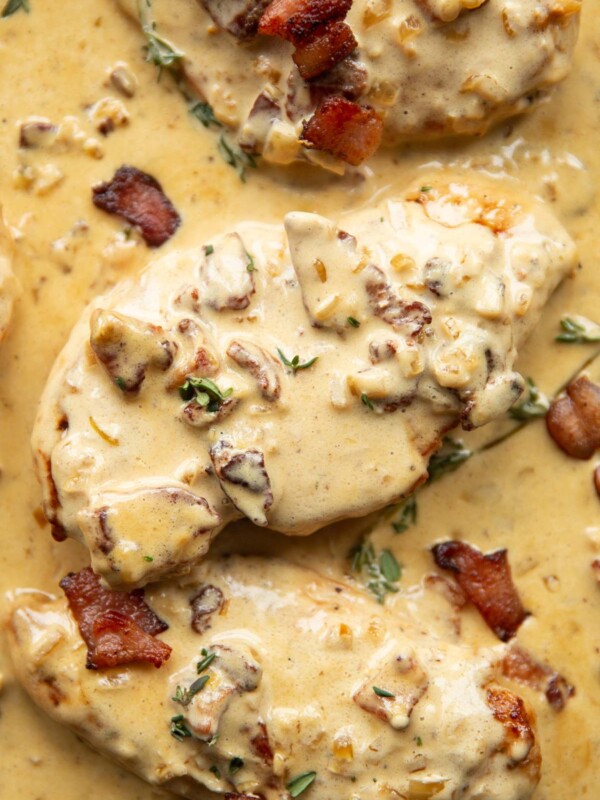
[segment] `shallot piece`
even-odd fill
[[[122,166],[115,173],[111,180],[93,187],[93,202],[98,208],[121,217],[130,223],[139,227],[145,242],[151,247],[158,247],[165,243],[176,231],[181,223],[180,215],[164,192],[159,182],[150,175],[134,167]]]
[[[577,378],[568,385],[565,394],[553,400],[546,417],[547,430],[554,441],[567,455],[573,458],[585,460],[589,459],[600,446],[600,386],[592,382],[585,375]]]
[[[372,156],[381,144],[383,128],[383,118],[373,109],[339,97],[328,97],[321,102],[310,119],[303,123],[302,141],[305,146],[326,152],[356,167]]]
[[[171,647],[165,643],[152,637],[168,629],[168,625],[161,620],[145,602],[143,589],[130,592],[110,591],[102,586],[98,578],[89,567],[77,573],[71,573],[61,580],[60,585],[67,597],[69,606],[88,649],[86,666],[90,669],[100,669],[134,663],[150,663],[158,668],[170,657]]]
[[[502,641],[507,641],[514,637],[518,629],[528,615],[523,606],[513,581],[506,550],[500,550],[487,554],[461,541],[449,541],[435,545],[432,549],[433,556],[438,567],[453,572],[460,587],[468,598],[478,610],[489,627]]]

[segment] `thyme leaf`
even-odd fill
[[[395,695],[387,690],[381,688],[373,685],[373,692],[378,696],[384,698],[395,698]]]
[[[398,593],[397,581],[401,578],[401,567],[390,550],[384,550],[377,556],[372,544],[365,540],[351,550],[349,556],[352,560],[351,568],[364,582],[368,590],[372,593],[379,603],[383,604],[387,593]]]
[[[520,421],[525,421],[541,417],[545,417],[550,406],[550,402],[546,395],[539,390],[533,379],[527,378],[528,389],[526,398],[521,402],[509,409],[508,414],[512,419]]]
[[[291,369],[294,374],[299,370],[304,370],[310,367],[318,360],[318,356],[311,359],[301,364],[299,355],[295,355],[290,361],[278,347],[277,350],[278,354],[281,361],[287,368]]]
[[[198,101],[189,107],[189,113],[193,116],[206,128],[214,127],[219,128],[223,127],[222,123],[216,118],[213,108],[208,102]]]
[[[185,689],[178,685],[175,694],[172,698],[172,700],[184,706],[188,706],[195,695],[199,693],[206,685],[210,677],[209,675],[203,675],[192,683],[188,689]]]
[[[355,328],[359,328],[361,324],[357,319],[351,316],[349,316],[348,318],[347,316],[347,321],[350,326]]]
[[[312,785],[317,775],[316,771],[307,771],[298,775],[288,782],[286,787],[291,797],[296,798]]]
[[[400,515],[396,520],[392,521],[392,527],[397,534],[404,533],[410,526],[415,524],[417,520],[418,512],[417,500],[415,495],[412,495],[400,505]]]
[[[192,736],[190,731],[185,724],[183,715],[177,715],[172,717],[170,721],[171,722],[170,731],[172,736],[179,741]]]
[[[209,769],[210,772],[214,774],[216,778],[220,780],[221,779],[221,775],[220,771],[216,765],[212,765]]]
[[[362,404],[366,406],[369,410],[373,411],[375,408],[373,403],[370,399],[367,394],[363,392],[361,395],[361,400]]]
[[[428,485],[438,480],[446,474],[453,472],[458,468],[473,455],[474,452],[465,447],[463,443],[450,437],[445,437],[441,449],[430,458],[428,469],[429,476],[427,481]]]
[[[4,6],[2,11],[0,17],[5,18],[10,16],[19,10],[23,9],[26,13],[30,13],[30,7],[29,0],[8,0]]]
[[[180,396],[183,400],[188,402],[194,400],[198,404],[205,408],[211,413],[216,413],[224,402],[233,394],[233,388],[229,388],[223,392],[220,389],[214,382],[207,378],[198,378],[190,375],[179,389]]]
[[[156,23],[151,18],[152,7],[151,0],[140,0],[139,7],[139,15],[141,26],[147,42],[144,48],[146,61],[158,66],[158,79],[160,80],[163,69],[177,72],[184,54],[166,39],[158,34],[156,30]]]
[[[256,159],[251,155],[239,149],[235,148],[227,141],[226,137],[222,134],[219,138],[218,145],[219,152],[227,164],[236,170],[241,181],[246,183],[246,169],[251,168],[253,169],[257,167]]]
[[[592,343],[600,342],[600,325],[584,317],[580,316],[572,317],[566,316],[561,319],[560,324],[562,331],[555,339],[558,342],[571,344]]]
[[[230,774],[232,775],[238,772],[244,765],[244,760],[241,758],[236,756],[231,759],[228,769]]]
[[[201,652],[204,657],[202,660],[198,662],[196,668],[197,674],[200,674],[206,670],[210,666],[217,656],[217,653],[213,651],[208,651],[203,648]]]

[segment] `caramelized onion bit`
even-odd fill
[[[568,699],[575,694],[575,689],[567,680],[548,665],[537,661],[532,655],[522,648],[516,645],[511,645],[501,663],[502,674],[509,679],[544,693],[548,702],[553,709],[559,711],[563,709]]]
[[[527,615],[513,582],[506,549],[486,554],[463,542],[457,541],[449,541],[433,546],[432,551],[436,563],[439,567],[453,572],[461,588],[480,613],[487,624],[502,641],[507,641],[514,636]]]
[[[180,216],[164,192],[159,182],[148,174],[134,167],[121,166],[110,181],[93,187],[93,202],[98,208],[121,217],[132,224],[138,226],[145,241],[151,247],[161,246],[174,234],[181,222]]]
[[[150,663],[158,668],[170,657],[171,647],[153,637],[169,628],[145,602],[143,589],[130,592],[110,591],[102,586],[98,578],[88,566],[79,572],[68,574],[60,583],[88,650],[86,666],[90,669],[99,669],[133,663]]]
[[[259,33],[285,39],[296,45],[300,44],[313,33],[315,29],[324,23],[333,20],[341,20],[346,16],[352,4],[352,0],[273,0],[267,8],[260,21],[259,28]]]
[[[219,27],[227,31],[240,40],[246,40],[255,36],[262,13],[268,5],[270,0],[201,0],[202,4],[213,20]]]
[[[600,446],[600,387],[585,376],[580,376],[568,385],[565,394],[552,401],[546,420],[548,432],[557,445],[570,457],[585,460],[589,459]]]
[[[357,46],[357,42],[349,26],[344,21],[333,21],[320,26],[307,41],[297,46],[293,56],[293,60],[297,67],[302,78],[306,80],[316,77],[332,68],[352,53]]]
[[[383,126],[383,119],[373,108],[359,105],[342,97],[329,97],[321,102],[310,119],[303,123],[302,141],[305,146],[327,152],[354,166],[358,166],[377,150],[381,142]]]

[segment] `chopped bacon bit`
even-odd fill
[[[580,376],[567,386],[566,393],[553,401],[546,417],[547,428],[553,440],[570,457],[585,460],[589,459],[600,446],[600,386],[592,382],[585,376]]]
[[[301,44],[310,36],[315,29],[324,23],[333,20],[342,20],[348,12],[352,4],[352,0],[273,0],[264,13],[259,23],[259,33],[285,39],[296,45]]]
[[[434,546],[432,550],[435,561],[439,567],[453,572],[461,588],[480,613],[487,624],[502,641],[507,641],[514,636],[527,615],[513,582],[506,550],[500,550],[487,554],[461,541],[449,541]]]
[[[600,466],[599,464],[594,471],[593,476],[594,485],[598,496],[600,499]]]
[[[190,600],[190,605],[192,613],[191,622],[191,627],[197,633],[201,634],[211,627],[211,619],[213,614],[221,611],[226,602],[222,590],[213,585],[207,584],[202,587],[197,595]]]
[[[132,224],[138,226],[145,241],[150,247],[157,247],[163,244],[175,233],[181,222],[180,216],[164,192],[160,184],[150,175],[134,167],[122,166],[116,172],[111,181],[93,187],[93,202],[100,209],[120,216]]]
[[[561,711],[569,698],[575,694],[575,688],[567,682],[565,678],[552,669],[549,665],[538,662],[531,654],[517,645],[513,645],[509,649],[501,663],[502,674],[509,679],[544,693],[549,704],[555,711]]]
[[[404,329],[408,328],[412,337],[416,337],[420,335],[423,328],[432,321],[431,311],[427,306],[418,301],[407,303],[393,291],[382,270],[374,265],[369,265],[367,274],[367,280],[365,286],[369,299],[369,304],[374,314],[390,325],[397,329]]]
[[[297,46],[292,58],[304,80],[314,78],[332,68],[353,52],[358,44],[349,26],[341,21],[331,21],[316,29],[312,36],[305,42]]]
[[[81,635],[88,647],[86,668],[97,669],[134,663],[147,662],[159,667],[170,657],[171,647],[153,637],[169,628],[145,602],[143,589],[130,592],[110,591],[102,586],[97,575],[88,567],[77,573],[69,573],[59,584],[66,594],[71,611],[77,622]]]
[[[258,725],[259,731],[251,740],[251,744],[254,751],[267,765],[272,765],[274,756],[272,748],[270,744],[267,728],[264,722],[259,722]]]
[[[382,139],[383,119],[374,109],[360,105],[340,97],[329,97],[321,102],[310,119],[303,123],[302,140],[305,146],[327,152],[356,167],[370,157],[379,147]]]
[[[311,100],[316,107],[325,97],[333,95],[341,96],[349,100],[356,101],[366,92],[368,85],[368,75],[365,68],[350,57],[346,57],[331,69],[310,81],[309,86]]]

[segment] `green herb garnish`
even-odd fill
[[[126,385],[125,380],[121,377],[116,377],[115,379],[115,383],[117,386],[121,391],[125,391],[126,389]]]
[[[217,779],[221,779],[221,775],[220,771],[216,765],[212,765],[209,769],[210,772],[214,774],[217,778]]]
[[[8,0],[3,9],[0,15],[3,18],[9,17],[16,12],[21,9],[28,13],[30,12],[29,0]]]
[[[244,765],[244,760],[239,757],[233,757],[229,764],[229,773],[232,775],[238,772]]]
[[[253,156],[231,146],[224,135],[220,135],[218,143],[218,148],[221,155],[227,164],[236,170],[241,181],[246,183],[246,169],[249,168],[255,169],[257,165],[256,160]]]
[[[390,698],[395,699],[395,695],[387,690],[381,688],[373,685],[373,692],[378,696],[384,698]]]
[[[348,318],[347,316],[347,321],[350,326],[355,328],[359,328],[361,324],[357,319],[351,316],[349,316]]]
[[[600,325],[586,318],[579,316],[575,318],[571,317],[563,317],[560,322],[560,326],[563,331],[554,339],[558,342],[571,344],[575,343],[579,344],[584,343],[595,343],[600,342]]]
[[[150,555],[146,555],[143,557],[145,562],[153,562],[154,558]]]
[[[217,656],[216,652],[208,651],[203,648],[201,652],[204,657],[201,661],[197,663],[196,669],[198,674],[200,674],[206,670],[210,666]]]
[[[172,700],[184,706],[188,706],[195,695],[199,693],[205,686],[210,679],[210,675],[203,675],[192,683],[188,689],[183,689],[179,684],[176,688],[175,696],[172,697]]]
[[[185,724],[183,715],[178,715],[171,718],[171,724],[170,731],[172,736],[179,741],[192,736],[190,731]]]
[[[250,273],[251,273],[257,270],[254,263],[254,259],[252,255],[246,251],[244,251],[247,258],[248,258],[248,262],[246,266],[246,270]]]
[[[423,741],[421,737],[420,736],[416,736],[414,740],[418,747],[422,747],[423,743]]]
[[[352,560],[352,571],[359,575],[365,581],[366,587],[375,597],[380,604],[384,603],[386,593],[398,593],[397,581],[401,578],[401,568],[393,554],[388,550],[383,550],[377,558],[372,544],[366,540],[352,549],[349,555]]]
[[[426,193],[432,190],[433,187],[429,185],[424,185],[420,187],[420,191],[423,193]]]
[[[205,128],[209,128],[212,126],[219,128],[223,127],[222,123],[215,117],[213,108],[209,103],[198,101],[189,108],[189,113],[195,117]]]
[[[307,771],[298,775],[288,782],[286,787],[291,797],[296,798],[312,785],[316,777],[317,773],[314,771]]]
[[[394,530],[397,534],[403,533],[412,525],[416,523],[418,514],[417,500],[415,495],[411,495],[400,507],[400,517],[391,523]]]
[[[429,484],[436,481],[446,474],[453,472],[472,456],[473,452],[465,447],[462,442],[455,440],[450,437],[445,437],[441,449],[431,457],[428,466],[428,470],[429,476],[427,482]]]
[[[367,394],[363,392],[361,395],[361,400],[362,404],[366,406],[369,410],[373,411],[375,408],[373,403],[370,399]]]
[[[208,256],[213,254],[214,252],[214,246],[212,245],[206,245],[204,248],[205,255]]]
[[[516,420],[523,421],[541,417],[545,417],[550,406],[550,402],[546,395],[542,393],[532,379],[528,377],[527,381],[528,387],[527,396],[523,401],[509,409],[508,413],[511,418]]]
[[[291,370],[295,374],[299,370],[304,370],[310,367],[318,360],[318,356],[311,359],[301,364],[299,355],[295,355],[290,361],[278,347],[277,349],[278,355],[282,363]]]
[[[191,376],[187,378],[185,382],[179,389],[180,397],[187,402],[194,400],[199,405],[205,408],[211,413],[216,413],[224,402],[232,395],[234,389],[230,388],[222,392],[214,382],[206,378],[199,378]]]

